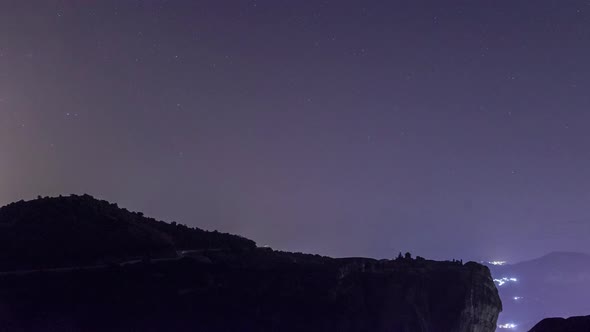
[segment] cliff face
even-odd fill
[[[34,230],[36,225],[46,226],[51,220],[68,229],[56,216],[68,211],[69,225],[83,229],[105,229],[106,234],[120,222],[127,229],[144,228],[166,239],[163,243],[176,250],[183,242],[190,249],[179,257],[169,257],[140,262],[136,260],[108,265],[80,265],[64,269],[0,272],[0,331],[128,331],[287,332],[491,332],[495,330],[501,303],[488,269],[476,263],[442,262],[419,259],[378,260],[363,258],[335,259],[316,255],[282,252],[250,246],[251,241],[238,237],[182,228],[177,232],[181,226],[154,221],[110,207],[86,209],[96,205],[88,198],[60,201],[56,209],[48,199],[41,202],[51,218],[45,221],[43,213],[33,213],[19,206],[0,210],[0,224]],[[100,248],[91,249],[91,259],[85,260],[82,251],[67,247],[69,251],[81,252],[82,262],[100,261]],[[20,247],[35,247],[37,243],[25,241],[39,238],[22,233]],[[13,251],[10,263],[19,262],[19,251]],[[43,235],[43,243],[55,243],[56,239]],[[118,232],[120,243],[125,243],[125,232]],[[119,247],[111,245],[111,252],[118,253]],[[129,241],[138,241],[133,231]],[[91,214],[91,219],[79,217]],[[68,207],[71,201],[77,208]],[[109,211],[106,219],[102,211]],[[127,250],[119,254],[125,258]],[[23,258],[30,259],[30,251]]]
[[[468,296],[466,298],[465,305],[460,317],[460,325],[458,331],[480,332],[489,331],[495,331],[497,326],[497,321],[499,313],[502,309],[502,304],[495,285],[491,277],[489,269],[478,264],[469,262],[467,264],[472,274],[470,280]]]
[[[475,263],[464,264],[449,262],[439,262],[424,260],[405,260],[383,261],[372,264],[365,261],[364,266],[357,268],[358,272],[347,275],[339,285],[338,291],[344,296],[353,296],[353,303],[363,303],[367,296],[372,296],[371,301],[379,303],[380,307],[367,309],[373,313],[379,313],[366,320],[376,323],[369,331],[405,331],[409,332],[428,331],[446,331],[479,332],[495,331],[497,319],[502,307],[497,291],[487,268]]]
[[[529,332],[590,332],[590,316],[579,316],[581,317],[559,318],[548,318],[543,320],[533,327]]]
[[[11,326],[10,331],[68,330],[79,331],[158,331],[263,332],[267,331],[296,332],[330,331],[347,332],[493,332],[501,304],[487,269],[476,264],[426,261],[381,261],[362,259],[354,261],[257,249],[250,252],[235,253],[222,251],[212,251],[177,260],[135,264],[92,270],[31,273],[17,276],[0,274],[0,326]]]

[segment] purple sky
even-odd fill
[[[555,250],[590,251],[590,9],[589,1],[439,1],[285,1],[188,1],[41,1],[0,1],[0,204],[41,195],[88,193],[164,220],[244,235],[274,248],[342,256],[394,257],[401,250],[433,258],[494,259],[521,260]]]

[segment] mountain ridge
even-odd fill
[[[101,262],[114,262],[136,258],[175,257],[178,251],[187,250],[219,248],[241,250],[248,250],[257,247],[255,242],[237,235],[207,231],[194,227],[189,227],[175,222],[169,223],[146,217],[140,212],[132,212],[115,204],[85,194],[48,198],[40,197],[34,200],[11,203],[0,208],[0,270],[26,268],[38,266],[52,267],[95,264]]]

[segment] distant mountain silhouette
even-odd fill
[[[556,251],[535,259],[521,262],[514,265],[521,269],[526,269],[543,268],[548,265],[550,265],[555,269],[577,270],[579,269],[584,270],[584,265],[590,261],[590,254],[575,252]]]
[[[68,197],[40,198],[30,201],[20,201],[0,208],[0,271],[31,268],[82,265],[115,262],[138,258],[175,257],[178,250],[188,250],[214,248],[233,249],[251,249],[256,247],[255,242],[239,236],[206,231],[174,223],[168,223],[145,217],[142,213],[130,212],[106,201],[96,199],[88,195],[77,196],[73,195]]]
[[[517,279],[517,282],[509,282],[499,287],[499,292],[504,304],[504,310],[500,317],[500,323],[514,323],[519,326],[513,331],[527,331],[541,320],[547,317],[561,317],[580,316],[590,314],[590,255],[582,253],[568,252],[554,252],[539,258],[514,264],[501,266],[490,266],[494,278],[512,277]]]

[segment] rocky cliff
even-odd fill
[[[281,252],[266,248],[226,245],[213,233],[218,247],[200,245],[198,240],[206,239],[209,235],[200,231],[191,245],[194,249],[183,252],[177,257],[166,257],[157,259],[55,269],[20,270],[0,273],[0,331],[153,331],[262,332],[269,331],[401,332],[491,332],[495,330],[497,318],[502,306],[488,268],[475,263],[441,262],[422,259],[400,258],[393,260],[378,260],[363,258],[336,259],[315,255]],[[177,237],[160,224],[157,234],[164,234],[167,242],[155,241],[158,248],[162,242],[176,249]],[[31,212],[0,213],[0,217],[10,215],[12,226]],[[247,244],[243,238],[228,236],[227,240]],[[36,223],[43,223],[43,214],[34,213]],[[82,218],[70,216],[72,224]],[[105,219],[95,216],[92,223]],[[129,224],[132,229],[143,225]],[[51,199],[43,203],[51,206]],[[66,211],[77,211],[61,206]],[[109,217],[110,223],[118,222]],[[93,250],[93,256],[101,250]]]

